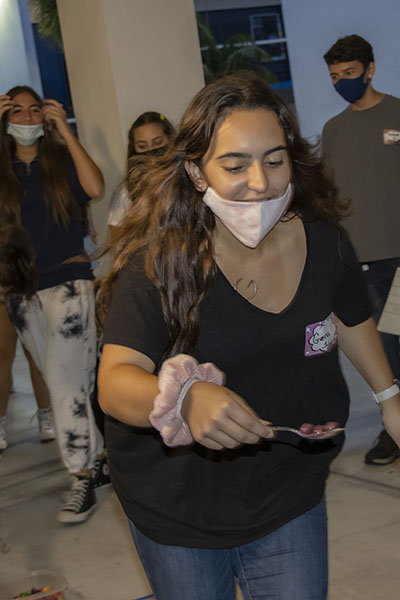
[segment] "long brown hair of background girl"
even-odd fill
[[[64,146],[60,141],[59,135],[51,124],[44,123],[44,136],[39,139],[39,161],[44,183],[46,200],[51,207],[55,220],[67,226],[71,218],[82,218],[82,215],[70,191],[67,178],[67,152]],[[8,110],[2,116],[0,123],[0,208],[7,214],[12,215],[20,223],[20,186],[17,178],[14,173],[12,165],[15,156],[16,144],[12,136],[7,134]],[[40,96],[29,86],[15,86],[6,93],[12,99],[19,94],[24,93],[30,94],[42,108],[44,103]]]
[[[202,200],[203,194],[195,189],[185,169],[185,161],[193,161],[199,165],[209,146],[213,135],[223,119],[234,110],[252,110],[260,108],[275,111],[284,130],[293,173],[294,195],[290,211],[337,227],[345,207],[338,202],[336,190],[323,172],[322,166],[313,146],[301,137],[297,122],[284,103],[263,80],[249,73],[239,73],[225,77],[206,86],[195,96],[185,112],[175,142],[165,156],[156,160],[136,158],[131,165],[128,188],[131,197],[135,199],[119,235],[108,249],[115,250],[119,248],[112,270],[102,281],[99,299],[99,316],[101,321],[106,311],[116,277],[132,253],[143,253],[146,272],[160,292],[164,314],[170,337],[170,344],[164,357],[193,352],[198,335],[199,318],[198,308],[208,289],[216,269],[214,259],[212,238],[216,219]]]

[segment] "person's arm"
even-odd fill
[[[185,397],[182,408],[182,415],[189,426],[193,439],[206,447],[217,450],[225,448],[234,448],[242,444],[251,444],[259,442],[261,438],[272,437],[272,431],[259,418],[243,399],[227,388],[210,383],[198,382],[191,387]],[[153,408],[155,398],[158,393],[158,377],[153,375],[154,365],[151,359],[141,353],[129,348],[107,343],[104,347],[98,377],[99,403],[105,413],[125,423],[139,427],[150,427],[149,415]]]
[[[98,375],[99,404],[105,413],[127,424],[139,427],[151,427],[148,417],[153,407],[155,397],[158,392],[158,378],[153,374],[154,368],[154,363],[149,357],[128,347],[111,344],[104,344]]]
[[[49,99],[45,99],[45,105],[42,110],[45,121],[53,121],[59,133],[64,140],[74,163],[77,173],[79,181],[86,194],[92,198],[100,196],[104,190],[104,179],[101,171],[80,143],[71,130],[67,121],[66,114],[60,103],[55,100]]]
[[[353,327],[346,327],[337,317],[338,337],[338,342],[341,349],[375,393],[385,390],[393,385],[393,375],[386,357],[379,334],[376,328],[375,321],[371,318]],[[380,403],[385,428],[396,443],[400,446],[400,394]]]

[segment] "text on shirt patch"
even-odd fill
[[[337,343],[337,330],[334,318],[334,313],[332,312],[327,318],[321,321],[307,325],[305,331],[305,349],[304,353],[306,357],[314,356],[327,353],[335,347]]]
[[[383,130],[383,143],[386,145],[396,145],[400,144],[400,130],[392,129],[387,129]]]

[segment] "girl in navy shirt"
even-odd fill
[[[7,309],[11,320],[24,344],[42,373],[49,390],[54,416],[56,433],[63,460],[72,477],[72,487],[66,503],[58,517],[60,523],[79,522],[86,520],[95,507],[93,469],[98,470],[102,463],[103,439],[96,428],[90,402],[95,376],[96,354],[96,336],[94,318],[94,298],[90,262],[70,260],[84,253],[85,207],[91,198],[98,196],[103,192],[103,178],[101,172],[71,131],[61,104],[55,100],[43,101],[35,91],[26,86],[16,86],[0,98],[1,125],[0,130],[0,204],[6,217],[27,231],[38,275],[38,285],[34,296],[11,293],[7,295]]]

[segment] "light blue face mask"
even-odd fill
[[[337,92],[349,103],[353,103],[360,99],[364,96],[369,81],[368,79],[366,83],[364,82],[365,70],[359,77],[352,79],[341,78],[334,86]]]
[[[13,137],[20,145],[25,146],[29,146],[33,145],[38,138],[44,135],[43,124],[33,125],[22,125],[11,123],[9,122],[7,126],[7,133]]]

